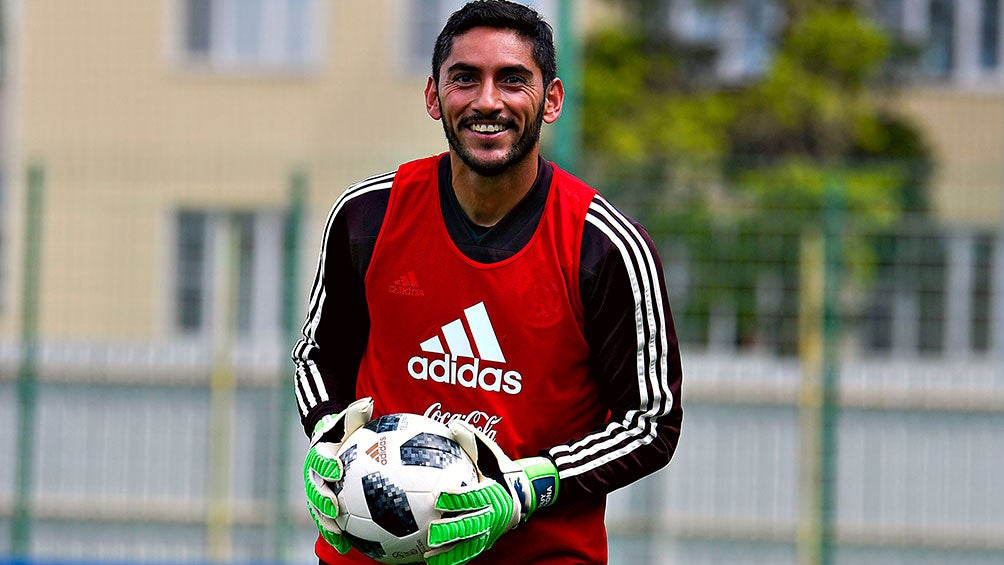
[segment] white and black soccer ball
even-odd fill
[[[338,513],[335,521],[345,536],[357,550],[374,560],[391,564],[421,562],[423,554],[428,550],[428,530],[430,522],[441,517],[441,512],[435,509],[436,498],[444,489],[464,486],[477,482],[477,472],[470,458],[452,438],[446,426],[436,420],[413,414],[393,414],[374,419],[348,437],[337,453],[343,468],[342,480],[331,485],[338,501]]]

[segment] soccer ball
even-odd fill
[[[477,472],[470,458],[452,438],[445,425],[429,418],[413,414],[393,414],[374,419],[348,437],[337,452],[343,468],[342,480],[330,485],[337,498],[338,512],[335,521],[354,548],[374,560],[391,564],[421,562],[428,547],[428,530],[430,522],[441,517],[442,513],[435,509],[436,498],[444,489],[460,487],[477,482]]]

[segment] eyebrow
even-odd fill
[[[505,73],[515,73],[529,76],[533,76],[533,71],[523,65],[517,64],[505,66],[500,69],[500,72]],[[478,71],[481,69],[474,65],[462,62],[455,63],[446,69],[447,73],[448,74],[459,71],[472,72]]]

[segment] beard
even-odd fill
[[[542,103],[535,117],[526,127],[518,139],[500,159],[486,160],[475,157],[472,150],[459,139],[458,130],[473,122],[482,121],[487,117],[481,114],[460,119],[455,127],[442,120],[443,129],[449,145],[452,150],[456,152],[464,164],[477,174],[486,177],[494,177],[506,171],[514,164],[523,160],[538,143],[542,128],[544,108]],[[515,123],[511,120],[505,123],[507,128],[514,127]]]

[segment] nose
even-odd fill
[[[502,109],[502,99],[500,90],[498,89],[493,80],[487,79],[482,82],[478,92],[477,97],[474,102],[474,109],[484,114],[489,114],[498,111]]]

